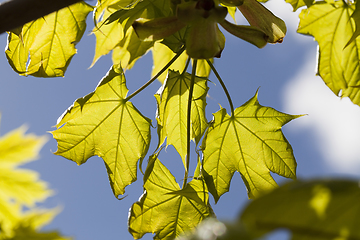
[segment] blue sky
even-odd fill
[[[271,0],[267,6],[287,23],[288,33],[282,44],[268,45],[264,49],[259,49],[235,37],[224,32],[227,39],[225,48],[220,59],[216,59],[215,65],[230,92],[235,107],[239,107],[255,94],[259,87],[259,103],[290,114],[309,114],[287,124],[283,129],[285,135],[293,147],[298,164],[297,174],[301,178],[340,176],[359,177],[360,157],[360,128],[358,123],[360,119],[360,109],[345,98],[341,100],[335,96],[315,74],[317,46],[312,37],[303,36],[295,33],[298,21],[296,13],[292,13],[291,6],[280,0]],[[39,79],[32,77],[19,77],[8,65],[4,52],[0,59],[0,104],[1,120],[0,131],[1,135],[24,124],[28,126],[28,132],[49,136],[49,140],[42,150],[40,159],[26,166],[39,172],[43,180],[47,181],[57,194],[50,198],[41,206],[49,207],[62,206],[63,210],[47,229],[58,229],[65,235],[72,236],[78,240],[119,239],[132,239],[127,230],[127,216],[130,205],[142,195],[142,178],[140,172],[138,181],[126,188],[126,198],[120,201],[113,196],[108,180],[105,167],[101,159],[96,157],[91,158],[85,164],[78,166],[73,162],[52,154],[56,149],[56,143],[47,132],[53,130],[57,119],[76,99],[85,95],[94,90],[96,86],[112,65],[110,56],[104,56],[89,70],[94,54],[95,36],[90,34],[92,27],[92,19],[89,15],[88,27],[82,40],[77,46],[78,52],[74,57],[66,73],[64,78],[48,79]],[[218,204],[212,206],[219,219],[233,220],[247,201],[246,189],[238,173],[234,174],[229,194],[222,196]],[[150,78],[151,66],[151,52],[136,63],[134,70],[126,71],[127,85],[131,92],[135,90]],[[153,95],[161,85],[157,82],[131,100],[135,106],[155,123],[156,102]],[[208,121],[212,118],[211,113],[219,110],[219,104],[229,111],[228,103],[218,81],[211,74],[210,78],[216,85],[210,83],[207,111]],[[181,160],[171,146],[158,157],[174,173],[179,183],[183,174]],[[157,141],[156,130],[154,129],[149,154],[155,149]],[[6,46],[6,34],[1,34],[0,45]],[[148,234],[142,239],[152,239],[152,235]],[[236,23],[245,24],[239,17]]]

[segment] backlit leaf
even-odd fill
[[[131,26],[134,21],[139,18],[152,19],[159,17],[169,16],[170,10],[170,2],[162,0],[144,0],[136,4],[133,8],[127,9],[120,9],[112,14],[105,22],[106,25],[112,22],[116,21],[120,22],[123,27],[125,34]]]
[[[9,31],[8,42],[6,53],[9,63],[15,71],[22,75],[32,75],[38,77],[58,77],[63,76],[71,59],[76,52],[75,46],[80,40],[86,28],[86,18],[88,14],[93,8],[84,2],[80,2],[26,24],[22,27],[10,32]]]
[[[92,63],[91,66],[93,66],[100,57],[107,54],[117,46],[123,38],[124,36],[123,30],[121,24],[118,22],[114,22],[110,24],[103,24],[103,21],[99,22],[98,22],[96,27],[94,28],[93,33],[96,37],[95,55]],[[105,11],[104,14],[104,18],[108,17],[111,13],[109,11]]]
[[[176,54],[169,48],[165,45],[161,43],[157,42],[155,42],[153,49],[152,47],[153,63],[152,76],[156,75]],[[179,58],[168,68],[172,70],[181,72],[183,71],[185,67],[186,61],[188,57],[184,51]],[[168,73],[168,71],[166,71],[158,77],[158,80],[163,84]]]
[[[139,18],[152,19],[159,17],[167,16],[171,13],[170,5],[170,1],[158,0],[147,0],[145,1],[134,2],[134,6],[129,9],[124,9],[122,8],[117,11],[113,13],[105,20],[105,24],[113,24],[117,22],[122,26],[123,32],[125,36],[122,40],[120,37],[121,42],[117,45],[113,52],[112,60],[114,64],[120,63],[124,69],[130,69],[136,61],[139,58],[145,54],[153,47],[154,42],[150,41],[141,41],[137,36],[131,26],[134,21]]]
[[[242,214],[241,219],[244,224],[254,232],[261,233],[266,233],[278,228],[290,230],[293,235],[293,239],[299,240],[352,239],[360,239],[360,230],[358,226],[360,219],[358,212],[360,205],[358,200],[360,196],[359,182],[347,180],[314,180],[310,181],[301,181],[291,182],[251,202]]]
[[[27,169],[17,168],[21,165],[37,159],[40,149],[46,143],[47,137],[39,137],[32,134],[25,134],[26,128],[21,127],[8,133],[0,138],[0,230],[0,239],[12,239],[16,240],[25,239],[64,240],[70,238],[65,238],[56,232],[40,232],[40,229],[45,225],[50,223],[59,212],[58,208],[43,210],[36,208],[36,204],[43,201],[53,193],[47,186],[47,183],[40,180],[37,172]]]
[[[217,202],[220,196],[229,190],[230,182],[235,171],[239,171],[247,187],[249,198],[257,197],[264,192],[271,190],[278,186],[270,174],[270,171],[289,178],[295,178],[296,165],[291,146],[281,132],[281,127],[291,120],[297,117],[279,112],[271,108],[261,106],[258,102],[256,94],[252,99],[234,111],[234,116],[229,116],[224,108],[215,113],[213,122],[208,129],[206,133],[202,148],[204,156],[203,165],[203,173],[209,189]]]
[[[155,96],[158,104],[157,118],[159,137],[159,145],[163,144],[166,138],[167,145],[173,145],[184,161],[187,150],[187,114],[189,91],[191,78],[191,74],[185,73],[181,74],[177,72],[170,70],[167,78],[163,86],[158,91]],[[191,114],[191,137],[197,144],[202,136],[207,126],[207,121],[205,116],[206,96],[208,90],[207,83],[207,79],[196,77],[195,81]]]
[[[360,39],[355,39],[345,48],[346,45],[355,31],[355,24],[351,16],[354,11],[354,5],[349,5],[343,1],[329,2],[320,1],[316,3],[309,8],[302,11],[300,15],[300,22],[298,32],[300,33],[314,36],[319,45],[318,73],[322,78],[328,87],[337,95],[344,97],[348,97],[356,104],[360,105],[360,97],[359,90],[360,82],[359,59],[359,55]]]
[[[19,217],[16,223],[13,227],[13,232],[7,236],[3,231],[0,235],[0,239],[15,240],[69,240],[73,238],[70,238],[61,236],[57,231],[40,231],[43,226],[49,224],[58,213],[58,209],[54,208],[56,209],[44,210],[34,209],[21,214],[19,213]]]
[[[194,228],[200,222],[211,215],[211,209],[208,203],[208,195],[205,183],[201,180],[193,179],[182,191],[174,177],[166,167],[157,159],[152,158],[149,164],[144,179],[144,193],[138,202],[134,203],[130,210],[129,219],[129,230],[135,239],[140,239],[145,233],[156,233],[154,239],[174,239],[182,233]]]
[[[310,7],[314,2],[314,0],[285,0],[286,2],[291,4],[293,8],[293,11],[295,11],[300,8],[304,6]]]
[[[360,2],[358,1],[356,1],[355,5],[355,9],[351,16],[355,23],[355,30],[351,38],[347,44],[348,45],[356,39],[360,34]]]
[[[109,10],[110,6],[112,6],[115,4],[125,2],[127,1],[121,0],[98,0],[96,6],[94,10],[94,18],[97,22],[98,21],[102,18],[105,19],[109,16],[104,15],[106,14],[104,13]]]
[[[137,168],[137,162],[146,155],[150,142],[150,128],[151,120],[145,117],[135,108],[131,102],[125,100],[128,90],[125,84],[125,78],[122,70],[119,65],[114,65],[107,74],[101,81],[95,91],[84,97],[77,100],[72,107],[67,110],[57,124],[58,129],[52,132],[54,137],[58,143],[58,149],[55,154],[60,155],[75,162],[79,165],[84,163],[92,156],[96,155],[103,158],[107,169],[111,186],[116,197],[124,192],[125,187],[136,180]]]
[[[119,46],[125,47],[121,43],[125,35],[123,27],[119,21],[115,21],[110,23],[105,24],[110,15],[119,10],[124,8],[128,9],[130,5],[134,4],[137,1],[129,0],[103,0],[99,1],[94,11],[94,21],[96,22],[96,26],[93,31],[96,37],[96,42],[95,55],[91,66],[93,66],[100,57],[107,54],[116,48],[118,50]],[[116,64],[120,62],[122,55],[119,56],[118,51],[113,53],[113,63]],[[123,69],[127,66],[122,65]]]
[[[46,137],[40,137],[30,134],[25,135],[26,127],[21,127],[11,132],[0,138],[0,198],[4,199],[8,201],[16,199],[16,203],[31,207],[35,206],[35,203],[44,200],[52,194],[52,191],[47,188],[47,184],[39,179],[38,173],[30,170],[16,168],[20,165],[36,159],[39,151],[46,141]]]
[[[145,41],[141,41],[137,36],[133,29],[129,29],[126,35],[113,51],[112,59],[114,64],[116,64],[120,63],[123,68],[125,69],[129,69],[133,66],[137,59],[146,54],[149,49],[153,46],[154,42]]]
[[[199,77],[203,77],[208,78],[210,74],[211,70],[211,69],[208,63],[207,64],[207,60],[201,59],[199,59],[197,63],[196,74]],[[209,59],[212,63],[213,63],[213,59]]]

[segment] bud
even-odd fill
[[[187,32],[185,45],[187,54],[192,58],[197,59],[207,59],[215,57],[220,57],[222,51],[225,45],[225,37],[218,28],[217,23],[224,20],[227,14],[227,9],[224,7],[216,6],[212,0],[201,0],[197,1],[185,2],[177,6],[177,15],[178,19],[189,27]]]
[[[267,43],[268,39],[268,37],[264,32],[259,29],[255,27],[249,26],[236,25],[231,23],[226,20],[223,21],[219,24],[226,30],[230,33],[260,48],[264,47]]]
[[[286,26],[283,20],[277,17],[270,11],[260,3],[255,0],[244,0],[243,4],[237,7],[238,8],[251,25],[260,29],[269,37],[268,40],[269,43],[281,43],[286,33]]]

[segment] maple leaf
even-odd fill
[[[300,15],[300,22],[298,32],[304,34],[313,36],[319,45],[318,73],[326,84],[337,96],[348,97],[356,104],[360,104],[359,90],[360,82],[359,59],[360,39],[356,38],[355,40],[349,42],[355,31],[355,23],[351,17],[354,12],[354,5],[348,4],[342,1],[330,2],[321,1],[316,3],[309,8],[302,11]]]
[[[105,77],[100,82],[95,91],[82,98],[75,101],[74,105],[67,110],[59,120],[56,126],[58,129],[52,132],[53,136],[58,141],[58,149],[55,154],[60,155],[75,162],[79,165],[84,163],[92,156],[96,155],[102,158],[105,162],[111,186],[116,197],[125,192],[125,187],[136,180],[137,172],[137,162],[145,157],[150,143],[150,130],[151,120],[145,117],[135,108],[131,102],[125,100],[128,90],[125,84],[126,81],[122,70],[119,65],[114,65]]]
[[[350,180],[309,180],[305,181],[296,181],[288,183],[273,191],[255,200],[248,205],[240,216],[241,222],[252,232],[261,235],[273,230],[281,228],[291,231],[294,239],[360,239],[360,230],[357,224],[360,220],[358,212],[360,205],[358,200],[360,195],[359,182]]]
[[[168,145],[173,145],[181,157],[186,167],[185,158],[187,151],[187,112],[191,75],[187,73],[179,74],[181,73],[169,70],[168,76],[164,84],[155,95],[158,105],[157,117],[159,138],[159,147],[166,140]],[[206,78],[196,77],[193,94],[193,101],[191,113],[191,139],[194,139],[197,145],[207,126],[207,123],[205,115],[206,95],[208,90]]]
[[[194,179],[183,189],[180,188],[174,177],[166,167],[155,157],[151,156],[144,178],[144,193],[138,202],[134,203],[130,210],[129,217],[129,231],[135,239],[139,239],[146,233],[156,233],[154,239],[174,239],[182,233],[192,229],[200,222],[204,219],[212,215],[212,211],[208,202],[208,195],[205,183],[201,180]]]
[[[46,137],[40,137],[30,134],[25,135],[26,127],[21,127],[8,133],[0,138],[0,198],[1,198],[7,201],[14,201],[16,198],[16,203],[31,207],[35,206],[35,203],[44,200],[52,194],[52,191],[47,188],[47,184],[39,180],[39,175],[35,172],[30,170],[17,168],[18,166],[27,162],[32,161],[38,157],[38,153],[41,148],[46,142]]]
[[[86,18],[88,14],[93,8],[84,2],[80,2],[26,24],[22,27],[9,32],[7,48],[5,52],[8,60],[14,71],[22,75],[32,75],[38,77],[58,77],[63,76],[73,56],[76,52],[75,46],[80,40],[86,28]]]
[[[95,14],[96,14],[95,18],[98,22],[101,16],[104,20],[97,23],[98,27],[94,28],[94,33],[96,36],[96,51],[92,65],[103,55],[108,54],[112,49],[113,51],[112,59],[114,64],[120,63],[125,70],[131,68],[139,57],[143,56],[149,50],[153,47],[154,42],[150,41],[146,42],[140,40],[136,35],[131,25],[137,18],[145,18],[149,19],[161,16],[168,15],[170,11],[169,3],[161,0],[135,1],[112,1],[108,0],[98,6],[99,9],[96,8]]]
[[[229,116],[223,108],[214,114],[214,119],[212,123],[205,134],[202,147],[204,156],[203,165],[203,173],[209,189],[217,202],[220,196],[229,190],[230,182],[235,171],[239,171],[247,187],[249,198],[257,197],[263,193],[278,186],[270,174],[271,171],[285,177],[291,178],[295,178],[296,174],[296,163],[291,146],[281,132],[281,127],[288,122],[298,117],[282,113],[268,107],[261,106],[258,102],[256,94],[252,99],[234,111],[234,116]]]
[[[32,134],[25,134],[27,128],[23,126],[8,133],[0,138],[0,229],[0,239],[12,239],[16,240],[25,239],[64,240],[69,238],[63,237],[56,231],[41,232],[40,229],[45,225],[49,224],[59,212],[59,208],[49,209],[37,209],[35,204],[45,200],[54,192],[48,188],[48,183],[40,180],[37,172],[27,169],[19,168],[20,165],[36,160],[40,150],[47,140],[45,136],[39,137]],[[23,207],[26,207],[26,212]]]

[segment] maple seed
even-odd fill
[[[261,48],[265,46],[266,45],[268,40],[268,36],[261,30],[255,27],[250,26],[236,25],[231,23],[226,20],[223,21],[219,24],[226,30],[230,33],[237,37],[238,37],[254,45],[259,48]]]
[[[281,43],[286,33],[286,26],[283,20],[277,17],[270,11],[260,3],[255,0],[244,0],[242,5],[238,6],[238,8],[250,24],[250,25],[258,28],[261,30],[269,37],[268,40],[269,43]]]

